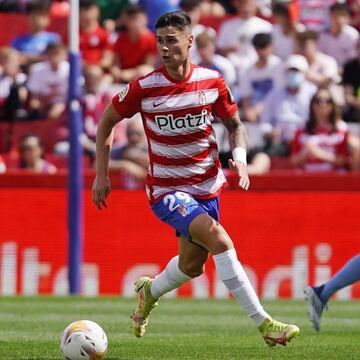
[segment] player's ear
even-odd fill
[[[194,36],[192,35],[191,34],[188,38],[188,48],[190,49],[191,48],[193,44]]]

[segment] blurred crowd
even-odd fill
[[[160,14],[180,8],[192,18],[194,45],[191,50],[191,62],[219,71],[226,80],[239,107],[240,115],[246,126],[249,142],[248,161],[250,174],[265,174],[276,166],[314,172],[327,171],[360,171],[360,0],[233,0],[223,1],[201,0],[80,0],[80,49],[82,57],[83,82],[81,102],[84,116],[82,142],[89,166],[93,165],[96,129],[101,114],[112,96],[128,82],[151,71],[161,63],[157,54],[154,24]],[[27,133],[0,149],[0,173],[14,169],[27,169],[41,173],[56,173],[56,159],[68,157],[69,148],[67,124],[67,100],[69,69],[66,42],[59,33],[47,31],[51,20],[49,13],[61,7],[62,11],[69,11],[69,3],[38,0],[1,0],[0,11],[24,12],[28,21],[29,33],[14,37],[8,45],[0,48],[0,124],[18,125],[26,123]],[[145,178],[148,166],[147,145],[140,118],[123,121],[116,128],[114,147],[111,155],[110,168],[126,172],[135,183]],[[225,129],[218,120],[214,126],[218,138],[221,162],[225,168],[230,154]],[[32,132],[31,124],[35,124],[38,130],[40,122],[52,125],[52,147],[44,149],[43,142],[48,135],[37,131]]]

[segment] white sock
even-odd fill
[[[170,260],[166,267],[160,274],[156,276],[152,284],[151,289],[151,293],[154,298],[158,298],[163,295],[177,288],[182,284],[192,279],[192,278],[184,273],[180,270],[178,265],[179,261],[179,255]]]
[[[257,326],[261,325],[266,318],[271,319],[270,315],[266,313],[259,301],[259,300],[242,266],[238,260],[235,249],[231,249],[224,252],[213,256],[218,275],[228,289],[236,298],[250,317],[254,320]]]

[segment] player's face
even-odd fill
[[[157,48],[160,56],[165,65],[171,67],[177,67],[181,65],[188,58],[189,54],[189,50],[192,44],[193,37],[189,31],[185,30],[183,31],[174,27],[170,26],[169,27],[159,28],[156,35],[157,39]]]

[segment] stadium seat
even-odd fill
[[[59,169],[67,169],[68,167],[68,158],[63,156],[60,156],[52,154],[45,154],[45,159],[54,165]],[[83,166],[84,170],[88,170],[93,168],[91,164],[91,162],[89,156],[84,155],[83,158]]]
[[[0,13],[0,22],[2,29],[6,29],[6,31],[0,31],[0,47],[5,46],[9,46],[15,37],[29,32],[29,27],[26,15],[17,13]],[[66,44],[67,38],[68,27],[63,24],[67,22],[67,18],[61,15],[55,16],[51,16],[51,22],[48,30],[59,33]]]
[[[14,124],[12,131],[12,142],[11,149],[16,150],[20,140],[25,135],[30,134],[34,134],[40,137],[42,140],[45,148],[45,152],[52,153],[54,145],[59,140],[59,135],[58,133],[59,127],[58,123],[54,121],[50,121],[45,119],[46,120],[39,120],[28,122],[18,122]]]
[[[11,126],[13,125],[6,123],[0,123],[0,153],[4,153],[8,152],[11,144]]]
[[[294,168],[294,167],[291,162],[289,157],[271,157],[271,170],[293,170]]]
[[[18,167],[18,162],[19,156],[18,152],[12,151],[11,152],[4,154],[2,154],[2,157],[5,163],[8,170],[13,169],[17,169]]]

